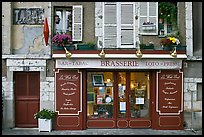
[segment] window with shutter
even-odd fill
[[[140,2],[139,11],[139,31],[141,35],[157,35],[158,33],[158,24],[157,26],[158,22],[158,2]]]
[[[71,35],[72,31],[72,9],[69,7],[65,8],[56,8],[56,13],[54,14],[58,16],[58,18],[55,22],[55,33],[70,33]]]
[[[72,18],[73,22],[72,35],[73,42],[74,41],[82,41],[82,28],[83,30],[82,26],[83,16],[82,17],[83,13],[83,9],[82,5],[76,5],[74,6],[73,7],[73,20]]]
[[[103,38],[104,48],[116,48],[117,46],[117,14],[116,10],[117,12],[117,7],[116,3],[108,2],[107,1],[104,5],[104,29],[103,27],[104,34],[103,32],[104,36]]]
[[[134,4],[130,3],[121,3],[121,44],[120,48],[132,48],[136,46],[134,46],[135,40],[134,41],[135,36],[134,26],[135,22],[134,13],[135,9],[133,8],[135,8]]]
[[[83,9],[82,5],[75,5],[71,7],[65,7],[63,8],[59,7],[55,7],[55,15],[57,15],[59,19],[55,20],[55,32],[53,33],[67,33],[71,35],[72,35],[72,41],[82,41],[82,33],[83,13]]]
[[[135,3],[129,2],[104,2],[103,7],[103,38],[104,48],[131,48],[135,47],[135,39],[136,35],[138,35],[135,30],[136,22],[134,16],[135,18]]]

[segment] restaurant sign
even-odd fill
[[[183,72],[182,72],[179,70],[162,70],[158,72],[157,73],[157,81],[156,100],[156,111],[159,112],[160,115],[179,115],[183,110]]]
[[[182,60],[178,59],[57,59],[56,62],[56,68],[91,68],[110,69],[116,69],[114,68],[123,69],[181,69],[182,67]]]
[[[55,94],[55,108],[57,113],[58,111],[58,115],[79,115],[79,111],[80,113],[82,110],[82,96],[80,83],[81,77],[81,73],[77,71],[72,71],[62,70],[58,69],[55,73],[55,89],[56,87]]]

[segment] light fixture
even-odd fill
[[[175,58],[176,57],[177,57],[176,47],[175,46],[171,52],[170,50],[170,55]]]
[[[69,58],[72,56],[72,53],[71,53],[64,47],[66,53],[66,57]]]
[[[106,55],[103,49],[103,47],[101,51],[98,55],[102,58],[105,58],[105,54]]]
[[[139,58],[141,58],[143,54],[142,53],[140,49],[137,49],[136,52],[136,56]]]

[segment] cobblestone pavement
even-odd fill
[[[29,129],[15,128],[13,129],[2,129],[2,135],[202,135],[202,131],[183,130],[161,130],[143,129],[95,129],[77,130],[57,130],[59,131],[54,130],[50,132],[39,132],[37,128]]]

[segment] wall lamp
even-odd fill
[[[69,58],[72,56],[72,53],[70,52],[64,47],[66,53],[66,57]]]
[[[99,40],[98,43],[101,47],[102,48],[101,52],[97,55],[100,56],[101,58],[105,58],[105,54],[106,55],[103,48],[103,42]]]
[[[136,56],[139,58],[141,58],[143,55],[140,49],[137,49],[136,52]]]
[[[177,53],[176,48],[175,46],[171,52],[170,50],[170,55],[175,58],[176,56],[177,58]]]
[[[101,51],[98,55],[102,58],[105,58],[105,54],[106,55],[103,49],[103,47]]]

